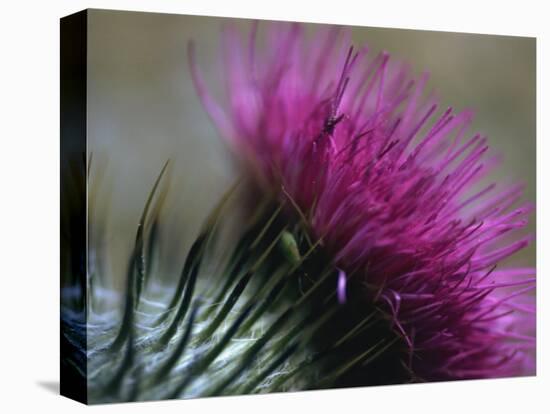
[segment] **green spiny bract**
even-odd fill
[[[86,303],[65,301],[62,313],[64,341],[71,345],[65,362],[87,383],[89,403],[147,400],[313,389],[407,381],[411,379],[404,363],[407,357],[404,345],[391,329],[388,319],[378,308],[366,306],[359,288],[351,292],[345,305],[338,303],[336,296],[337,271],[323,253],[322,240],[311,240],[303,221],[271,199],[263,199],[257,206],[233,244],[218,238],[233,190],[228,191],[210,215],[186,255],[179,279],[174,283],[166,284],[152,271],[158,247],[159,215],[167,187],[160,188],[167,166],[165,165],[146,202],[137,227],[134,247],[128,259],[125,290],[120,294],[101,286],[102,275],[97,274],[102,267],[88,262],[87,286],[65,285],[65,297],[87,292]],[[87,316],[87,324],[81,324],[83,314]]]

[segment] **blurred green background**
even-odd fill
[[[97,209],[90,216],[92,229],[95,220],[106,219],[106,231],[103,238],[91,241],[109,251],[112,277],[123,276],[127,257],[135,236],[135,227],[149,191],[164,162],[169,158],[173,161],[171,191],[163,217],[170,225],[165,233],[166,249],[164,257],[182,257],[208,211],[235,179],[235,170],[226,148],[200,104],[191,81],[185,48],[190,38],[196,42],[199,62],[207,79],[215,80],[214,73],[219,70],[217,57],[222,18],[99,10],[89,12],[88,59],[88,148],[94,155],[92,181],[101,174],[105,175],[96,191],[99,201]],[[355,45],[368,44],[373,51],[388,50],[393,58],[410,62],[417,73],[427,70],[431,73],[431,86],[441,98],[443,107],[449,105],[459,110],[466,107],[476,109],[476,119],[471,133],[478,131],[488,135],[493,150],[504,156],[498,179],[526,184],[525,200],[535,201],[535,78],[536,56],[535,39],[499,36],[360,27],[353,27],[352,32]],[[534,244],[514,257],[514,264],[535,266],[535,249]],[[168,272],[177,275],[181,262],[177,259],[168,265]],[[533,213],[528,231],[535,232],[535,218]],[[245,31],[250,22],[238,21]]]

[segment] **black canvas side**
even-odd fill
[[[86,352],[87,346],[86,323],[87,316],[86,261],[87,186],[86,161],[87,59],[87,10],[60,19],[60,167],[60,270],[61,304],[60,394],[83,403],[87,403],[87,369]]]

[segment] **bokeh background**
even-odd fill
[[[185,252],[209,210],[236,178],[236,171],[225,145],[209,120],[197,97],[191,80],[186,53],[187,41],[195,40],[200,64],[206,78],[212,80],[219,69],[218,56],[222,18],[99,10],[89,12],[88,60],[88,151],[94,153],[90,179],[98,183],[94,190],[98,205],[90,214],[91,228],[96,221],[104,224],[105,231],[100,239],[90,241],[109,253],[110,278],[123,280],[127,258],[134,240],[137,222],[149,191],[164,162],[169,158],[173,161],[170,193],[163,213],[165,256],[167,264],[166,273],[176,276]],[[536,56],[535,39],[529,38],[361,27],[352,27],[353,39],[356,45],[367,43],[373,51],[388,50],[393,58],[410,62],[417,73],[428,70],[431,74],[431,87],[438,93],[444,106],[449,105],[459,110],[468,107],[476,110],[476,118],[471,132],[487,133],[493,150],[504,156],[498,179],[526,184],[525,199],[535,202],[535,78]],[[535,266],[535,244],[514,256],[514,264]],[[533,213],[528,231],[535,232],[535,217]],[[244,32],[250,21],[238,20]]]

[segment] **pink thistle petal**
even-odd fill
[[[347,282],[346,277],[346,273],[342,270],[338,269],[338,279],[337,292],[338,300],[340,304],[345,304],[347,300],[346,297],[346,286]]]

